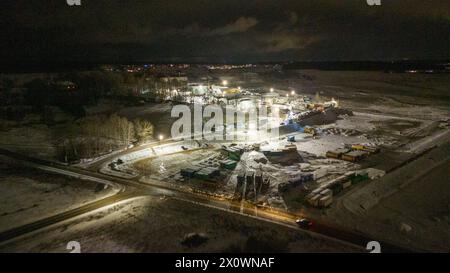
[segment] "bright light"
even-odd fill
[[[331,101],[331,103],[335,106],[333,107],[338,107],[339,105],[338,101],[336,101],[333,97]]]
[[[270,92],[274,92],[274,88],[270,88]]]
[[[223,86],[227,86],[228,85],[228,81],[227,80],[223,80],[222,83]]]
[[[295,95],[295,91],[293,89],[291,92],[292,95]]]
[[[159,138],[160,141],[163,140],[164,136],[161,134],[160,133]]]
[[[286,94],[286,97],[289,97],[289,94]]]
[[[241,88],[242,87],[238,86],[238,90],[241,90]]]
[[[255,105],[252,101],[248,100],[244,100],[244,101],[239,102],[238,106],[239,108],[242,112],[247,112],[251,109],[255,107]]]

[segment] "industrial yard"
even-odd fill
[[[113,263],[105,254],[94,258],[104,272],[107,265],[130,271],[130,265],[163,272],[251,272],[334,271],[338,268],[363,270],[351,262],[356,260],[389,258],[389,264],[368,260],[371,269],[381,271],[395,263],[416,268],[415,262],[426,260],[392,257],[375,253],[450,253],[450,0],[359,0],[347,1],[325,0],[154,0],[150,1],[72,0],[2,0],[0,56],[0,253],[62,253],[63,268],[36,255],[37,261],[17,262],[6,258],[14,269],[27,265],[64,269],[68,264],[78,271],[95,269],[78,261],[86,253],[141,253],[146,255],[127,255],[133,263]],[[299,253],[368,253],[357,258],[318,256],[318,263]],[[134,258],[142,259],[142,267]]]
[[[430,135],[446,132],[434,121],[397,115],[368,112],[355,112],[348,108],[340,107],[339,103],[344,101],[311,99],[307,94],[302,95],[295,91],[278,90],[274,88],[256,93],[241,87],[234,89],[231,98],[216,93],[227,94],[227,87],[221,86],[210,89],[201,89],[201,93],[196,96],[192,94],[197,89],[187,89],[189,99],[208,106],[209,100],[205,102],[205,92],[213,92],[209,96],[223,99],[223,103],[246,107],[265,103],[282,110],[278,117],[279,135],[276,139],[260,136],[253,140],[235,141],[208,141],[204,139],[197,141],[192,140],[176,141],[166,144],[155,143],[151,148],[144,149],[121,156],[103,164],[101,172],[150,183],[154,182],[185,189],[198,191],[233,200],[241,199],[258,206],[294,211],[313,208],[320,209],[330,207],[335,199],[359,183],[368,183],[383,176],[408,161],[414,159],[415,154],[404,148]],[[252,132],[248,124],[237,130],[247,134]]]
[[[444,117],[450,113],[447,106],[440,104],[433,109],[428,105],[411,105],[405,97],[387,96],[375,106],[365,97],[372,96],[368,90],[358,94],[362,97],[346,96],[345,91],[332,91],[346,88],[348,82],[335,83],[331,89],[328,82],[319,83],[315,78],[322,78],[322,73],[315,71],[288,72],[293,79],[289,86],[270,77],[264,78],[258,73],[268,73],[266,68],[244,68],[257,71],[250,75],[256,79],[247,83],[249,75],[243,77],[235,70],[211,70],[212,79],[202,82],[201,71],[190,72],[197,81],[191,84],[185,76],[178,79],[177,89],[154,89],[154,98],[145,93],[143,100],[131,105],[103,101],[97,106],[86,109],[90,116],[116,114],[121,118],[132,120],[145,120],[152,124],[152,136],[143,141],[136,141],[128,135],[128,145],[113,146],[109,141],[103,152],[66,163],[68,152],[74,147],[65,148],[65,158],[54,155],[62,149],[51,144],[57,141],[47,139],[64,137],[65,122],[61,122],[40,132],[39,125],[34,124],[32,129],[25,130],[19,125],[7,124],[13,129],[5,131],[4,148],[15,153],[23,154],[23,140],[33,138],[49,143],[44,146],[36,145],[32,147],[36,157],[67,166],[72,171],[84,172],[120,183],[135,183],[140,186],[161,188],[161,198],[173,196],[172,191],[193,194],[188,199],[206,198],[210,202],[221,202],[220,206],[241,214],[278,213],[290,215],[280,222],[293,222],[292,218],[304,216],[327,225],[359,232],[407,248],[428,249],[437,251],[446,249],[445,244],[423,242],[419,245],[410,242],[415,238],[420,242],[426,238],[425,232],[430,225],[427,221],[416,224],[402,218],[414,211],[414,204],[420,199],[424,208],[429,201],[422,200],[418,184],[433,180],[433,168],[444,174],[449,164],[445,153],[440,154],[450,140],[449,122]],[[170,113],[176,105],[186,106],[192,113],[199,107],[202,111],[211,105],[223,110],[231,107],[245,116],[254,108],[266,106],[275,114],[263,120],[276,128],[276,135],[266,133],[254,124],[261,124],[249,116],[239,123],[226,119],[223,125],[214,127],[212,132],[195,132],[195,118],[183,139],[171,137],[171,127],[178,119]],[[444,190],[435,194],[441,209],[423,210],[423,218],[431,218],[441,239],[447,236],[448,219]],[[428,162],[429,172],[420,173],[410,168],[435,153],[435,160]],[[116,245],[114,249],[121,252],[136,251],[140,249],[157,250],[157,246],[149,247]],[[396,223],[386,223],[385,216],[398,213],[402,215]],[[355,72],[347,75],[367,82],[368,74]],[[43,251],[47,247],[57,252],[58,246],[32,246],[33,251]],[[391,234],[399,232],[399,236],[385,236],[383,229],[394,229]],[[77,136],[76,140],[84,144],[89,137]],[[227,139],[230,128],[234,128],[234,139]],[[365,223],[367,217],[373,218],[370,228]],[[200,251],[223,249],[209,246]],[[91,252],[107,250],[89,247]],[[202,117],[202,125],[209,121]],[[124,209],[131,210],[131,202]],[[12,136],[19,131],[20,137]],[[300,251],[289,248],[285,251]],[[444,183],[442,179],[435,183]],[[322,86],[324,91],[317,91]]]

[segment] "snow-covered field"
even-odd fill
[[[180,141],[178,142],[160,145],[155,145],[154,147],[143,149],[119,156],[103,164],[100,170],[102,173],[120,177],[129,179],[134,178],[141,174],[134,168],[134,163],[143,160],[155,157],[160,157],[166,155],[180,152],[184,151],[183,147],[190,150],[198,148],[197,142],[193,141]],[[110,164],[113,162],[117,162],[119,159],[124,163],[116,164],[114,168],[111,168]]]
[[[57,226],[44,230],[33,236],[27,236],[15,241],[0,246],[0,252],[69,252],[66,248],[68,241],[78,241],[81,246],[81,252],[337,252],[358,252],[362,250],[336,241],[326,239],[290,228],[219,210],[212,209],[177,200],[146,197],[138,199],[84,216]],[[191,232],[204,233],[208,239],[205,243],[195,246],[189,247],[182,244],[183,238]]]
[[[39,170],[13,164],[9,158],[0,157],[0,231],[2,231],[18,226],[71,209],[95,200],[115,193],[119,189],[91,181],[83,180],[45,172]]]
[[[450,243],[450,186],[448,176],[450,169],[450,143],[447,138],[447,143],[442,144],[425,155],[410,163],[361,188],[344,195],[340,202],[328,212],[328,221],[335,221],[341,225],[393,241],[401,245],[410,245],[420,250],[443,251],[448,251]]]
[[[30,154],[37,157],[48,159],[54,159],[57,153],[56,149],[56,145],[54,145],[54,137],[51,130],[45,125],[32,125],[34,126],[20,127],[15,127],[5,131],[1,131],[0,134],[1,138],[0,143],[0,147],[13,151],[20,152],[26,154]]]

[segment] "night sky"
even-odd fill
[[[123,0],[82,0],[81,7],[69,7],[64,0],[1,0],[0,23],[1,36],[0,45],[1,62],[9,63],[33,61],[44,62],[82,61],[97,62],[157,61],[170,62],[246,62],[269,61],[314,61],[420,59],[450,59],[450,0],[382,0],[382,6],[368,6],[365,0],[297,0],[291,1],[223,0],[149,0],[145,1]]]

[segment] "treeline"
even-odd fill
[[[133,102],[139,100],[136,96],[139,92],[137,91],[150,87],[152,82],[146,80],[146,75],[117,72],[99,71],[90,71],[88,72],[77,72],[55,75],[47,75],[39,78],[31,79],[22,83],[16,82],[6,76],[0,77],[0,106],[4,107],[10,107],[10,111],[19,105],[32,107],[35,113],[42,114],[50,107],[58,107],[63,111],[77,118],[85,117],[85,107],[98,105],[97,104],[101,98],[117,98],[123,101],[129,101]],[[10,113],[10,117],[21,116]]]
[[[132,144],[145,142],[153,137],[153,126],[149,121],[138,119],[130,122],[127,118],[118,116],[117,113],[109,116],[91,116],[83,118],[77,121],[70,130],[74,134],[70,137],[67,137],[59,146],[59,154],[60,160],[67,162],[77,161],[81,158],[89,158],[101,155],[112,151],[116,149],[128,147]]]

